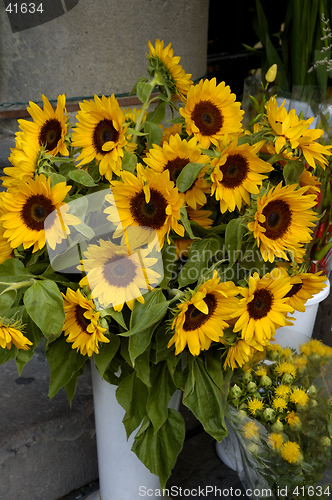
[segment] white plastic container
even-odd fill
[[[318,309],[319,303],[325,299],[330,294],[330,283],[328,279],[326,282],[326,287],[312,298],[307,301],[305,305],[306,309],[304,312],[295,311],[290,317],[295,318],[294,325],[282,327],[276,330],[275,339],[275,343],[279,344],[283,347],[290,347],[298,350],[299,346],[303,343],[307,342],[312,336]]]

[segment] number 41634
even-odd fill
[[[34,3],[20,3],[22,4],[14,3],[9,3],[7,7],[6,6],[6,11],[11,14],[12,13],[16,14],[19,13],[25,14],[28,13],[32,14],[38,12],[40,13],[44,12],[43,6],[41,2],[39,5],[38,5]]]

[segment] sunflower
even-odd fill
[[[66,341],[73,344],[72,348],[77,350],[83,355],[93,356],[94,351],[97,355],[99,351],[99,342],[109,343],[109,339],[103,335],[107,328],[100,327],[99,320],[100,312],[96,312],[93,301],[84,297],[79,289],[75,292],[67,287],[66,295],[62,294],[64,299],[65,322],[63,327],[64,335],[67,336]]]
[[[176,251],[176,256],[175,260],[179,260],[180,258],[181,262],[183,259],[188,257],[190,245],[195,240],[184,238],[176,238],[175,240],[174,238],[174,243]]]
[[[148,58],[150,66],[154,69],[155,72],[161,74],[165,83],[171,92],[173,96],[178,96],[183,101],[188,92],[193,82],[191,80],[191,74],[186,74],[179,62],[181,57],[173,57],[173,49],[171,48],[171,44],[164,48],[164,42],[157,39],[154,48],[150,41],[148,42],[149,48],[149,54]]]
[[[295,442],[288,441],[282,445],[281,450],[281,454],[283,459],[290,463],[295,463],[300,458],[301,454],[301,452],[299,444]]]
[[[188,141],[182,138],[178,134],[170,136],[169,142],[163,142],[162,146],[154,145],[147,153],[144,161],[150,168],[157,172],[161,172],[168,170],[170,174],[170,179],[176,184],[177,179],[184,167],[190,163],[209,164],[209,157],[203,154],[197,145],[197,141],[194,137]],[[207,200],[205,193],[210,193],[210,188],[208,182],[203,177],[209,167],[204,167],[190,188],[185,191],[185,198],[186,202],[192,209],[196,210],[198,205],[202,206],[206,204]]]
[[[3,191],[0,195],[0,264],[1,264],[6,260],[12,256],[12,247],[11,247],[9,242],[8,241],[4,236],[5,229],[1,220],[1,216],[5,213],[5,211],[2,205],[2,201],[5,194]]]
[[[238,145],[238,140],[234,139],[222,152],[220,158],[213,159],[211,163],[214,169],[211,175],[212,184],[211,191],[211,195],[215,194],[215,198],[220,201],[220,211],[224,214],[227,210],[231,212],[237,207],[239,211],[244,203],[251,205],[250,194],[258,194],[263,180],[268,177],[262,174],[269,172],[274,169],[270,164],[258,158],[257,154],[262,145],[262,141],[252,146],[246,144]]]
[[[321,182],[319,182],[317,177],[312,174],[309,170],[305,169],[304,169],[300,177],[299,178],[299,183],[300,187],[306,187],[308,188],[306,192],[306,194],[313,194],[317,195],[321,192],[320,191],[319,185],[321,185]]]
[[[295,259],[298,259],[303,249],[303,244],[310,242],[312,230],[310,228],[314,226],[318,216],[311,209],[316,203],[314,195],[305,195],[306,188],[296,189],[297,184],[287,185],[283,187],[281,183],[278,186],[271,188],[267,194],[257,198],[257,208],[254,216],[254,220],[248,224],[248,229],[252,231],[263,258],[266,261],[274,262],[275,257],[279,257],[289,261],[286,251],[293,252]]]
[[[292,306],[296,310],[303,312],[305,312],[305,303],[316,294],[318,293],[326,287],[325,283],[327,279],[325,275],[321,275],[321,271],[315,274],[311,273],[300,273],[290,278],[292,284],[292,278],[295,280],[295,281],[290,291],[286,295],[288,298],[288,304]]]
[[[161,124],[162,125],[159,125],[162,130],[163,133],[161,141],[161,145],[165,142],[169,142],[171,136],[178,134],[181,134],[182,130],[182,123],[175,123],[169,127],[165,127]]]
[[[18,120],[20,129],[28,134],[39,146],[39,147],[44,146],[47,153],[54,156],[59,153],[64,156],[68,156],[69,154],[65,141],[68,129],[67,120],[67,112],[65,106],[66,98],[64,94],[58,96],[56,109],[54,110],[47,98],[42,94],[43,106],[43,111],[39,106],[32,102],[29,102],[30,107],[26,108],[34,121]]]
[[[11,349],[13,343],[18,349],[27,350],[29,349],[28,345],[34,345],[28,338],[27,339],[14,323],[4,321],[3,319],[0,319],[0,347],[3,349]]]
[[[5,167],[3,170],[6,176],[1,178],[2,184],[6,188],[16,184],[17,180],[26,180],[34,177],[36,172],[37,164],[41,150],[41,148],[38,142],[32,140],[26,132],[19,132],[16,133],[16,141],[15,148],[11,149],[11,155],[9,156],[9,160],[13,167]]]
[[[103,95],[101,100],[96,94],[93,101],[85,101],[80,104],[80,110],[77,115],[78,122],[72,136],[72,142],[73,146],[83,148],[77,160],[81,162],[77,166],[85,165],[95,159],[99,164],[99,173],[111,181],[113,172],[119,176],[122,168],[122,158],[124,154],[123,148],[127,145],[125,134],[128,125],[124,126],[125,120],[125,116],[113,94],[113,95],[107,98]]]
[[[253,347],[245,342],[245,340],[238,339],[236,343],[228,347],[227,352],[226,358],[224,364],[224,368],[229,367],[234,371],[237,367],[241,367],[251,360],[253,356],[256,351]]]
[[[284,441],[283,437],[281,434],[277,433],[271,433],[269,436],[268,440],[268,444],[271,448],[275,450],[279,450],[281,447]]]
[[[254,397],[254,398],[248,400],[248,404],[247,402],[249,412],[253,415],[255,416],[257,412],[258,411],[262,411],[264,407],[264,404],[262,400]]]
[[[202,227],[206,229],[208,229],[212,226],[214,221],[213,220],[209,218],[212,214],[213,212],[209,210],[204,210],[200,208],[198,210],[194,210],[189,207],[188,206],[187,211],[188,219],[196,223]]]
[[[211,143],[217,146],[220,139],[226,134],[237,134],[241,132],[243,112],[240,108],[240,102],[235,102],[236,98],[235,94],[231,93],[229,86],[225,86],[225,82],[222,82],[217,85],[215,77],[211,80],[202,80],[196,85],[190,88],[185,106],[180,109],[180,114],[184,117],[186,124],[186,128],[188,135],[192,134],[197,138],[201,148],[208,149]]]
[[[320,138],[323,133],[323,130],[317,129],[308,129],[303,137],[298,138],[298,147],[302,152],[307,162],[312,168],[316,168],[316,163],[324,169],[328,165],[328,161],[327,157],[331,155],[331,145],[323,145],[316,141]]]
[[[124,170],[121,175],[122,181],[111,181],[112,191],[113,195],[108,195],[104,198],[112,205],[105,209],[105,213],[110,214],[106,217],[117,226],[117,230],[125,229],[132,226],[140,226],[143,232],[147,228],[157,233],[159,239],[160,247],[163,248],[165,235],[167,235],[167,241],[170,242],[169,235],[171,229],[183,238],[184,234],[184,227],[180,225],[178,221],[181,217],[180,210],[184,202],[184,195],[178,191],[174,184],[170,179],[168,169],[161,173],[157,173],[149,168],[144,169],[141,164],[137,168],[138,176]]]
[[[148,250],[140,250],[139,252],[128,255],[126,246],[118,246],[109,241],[105,241],[100,238],[99,245],[91,244],[84,253],[84,258],[80,267],[87,275],[80,282],[80,287],[87,286],[91,289],[93,298],[98,300],[103,308],[112,307],[117,311],[121,311],[125,303],[132,309],[134,300],[144,303],[144,298],[141,294],[147,292],[153,284],[157,283],[160,276],[150,267],[156,263],[156,258],[149,257]],[[140,264],[142,260],[144,267]]]
[[[66,238],[70,231],[68,225],[75,225],[81,222],[77,217],[66,213],[69,209],[69,205],[65,205],[63,201],[71,187],[64,182],[59,183],[51,188],[50,183],[50,178],[46,179],[44,175],[40,175],[33,179],[29,179],[25,181],[18,181],[14,187],[6,192],[2,198],[2,206],[4,213],[0,217],[0,223],[4,229],[3,237],[7,239],[12,248],[17,248],[22,244],[25,249],[33,247],[33,253],[44,247],[47,240],[50,247],[54,250],[56,245]]]
[[[168,344],[168,348],[175,344],[175,356],[183,351],[186,345],[193,356],[199,355],[200,351],[209,349],[212,341],[219,342],[223,334],[223,329],[228,326],[227,319],[230,319],[230,312],[236,309],[239,301],[236,297],[238,290],[233,282],[224,282],[220,283],[220,278],[215,270],[213,278],[207,281],[200,286],[197,291],[193,293],[192,297],[179,304],[177,313],[174,318],[172,328],[175,332]]]
[[[235,333],[242,330],[242,338],[249,344],[259,350],[263,350],[263,346],[268,345],[277,328],[286,324],[286,313],[294,310],[287,304],[287,300],[284,296],[291,289],[290,279],[281,274],[276,269],[268,273],[261,279],[257,273],[249,277],[249,288],[240,287],[240,292],[243,297],[240,301],[238,311],[231,317],[238,318],[233,329]]]

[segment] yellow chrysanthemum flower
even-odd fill
[[[287,401],[286,399],[279,396],[278,396],[274,398],[273,397],[272,406],[277,410],[284,410],[287,406]]]
[[[295,442],[288,441],[282,445],[281,450],[281,455],[283,459],[290,463],[296,463],[299,458],[301,454],[301,452],[299,444]]]
[[[262,377],[266,376],[268,372],[266,368],[260,367],[258,367],[255,371],[255,375],[261,377]]]
[[[283,398],[287,397],[290,394],[291,390],[290,386],[283,384],[278,385],[275,390],[275,395],[280,397]]]
[[[168,169],[161,173],[157,173],[149,168],[144,169],[140,163],[137,168],[137,176],[124,170],[121,175],[123,181],[114,181],[111,183],[113,195],[107,195],[106,200],[112,205],[104,210],[108,214],[107,218],[116,225],[119,231],[128,227],[134,226],[138,226],[156,231],[159,239],[161,249],[164,244],[165,234],[169,243],[169,234],[172,229],[183,238],[184,234],[184,227],[179,224],[180,216],[180,210],[184,203],[184,195],[178,191],[174,184],[170,179]]]
[[[4,349],[11,349],[13,343],[18,349],[27,350],[29,349],[29,345],[34,345],[28,338],[27,339],[14,323],[8,322],[7,323],[0,319],[0,347]]]
[[[257,208],[253,221],[248,224],[248,229],[252,231],[264,260],[273,263],[276,257],[289,260],[286,252],[292,252],[295,258],[298,259],[297,252],[301,250],[304,244],[310,242],[312,230],[310,228],[315,226],[317,216],[311,208],[315,206],[316,202],[314,195],[305,195],[306,188],[295,189],[299,185],[295,184],[284,186],[280,183],[277,187],[271,188],[267,194],[257,198]]]
[[[254,397],[255,398],[250,399],[249,398],[247,403],[249,412],[253,415],[257,415],[256,414],[257,411],[261,411],[264,407],[264,405],[263,401],[259,399]]]
[[[195,356],[199,354],[201,350],[208,350],[212,341],[219,342],[223,334],[223,329],[228,326],[227,320],[230,318],[230,312],[235,310],[238,306],[238,300],[236,296],[238,293],[238,289],[233,282],[221,282],[216,271],[215,272],[213,278],[202,284],[189,300],[184,301],[178,305],[178,312],[174,318],[172,328],[175,333],[168,344],[168,348],[175,344],[175,354],[182,352],[187,344],[191,354]]]
[[[225,149],[221,150],[220,158],[215,158],[211,162],[214,169],[211,175],[212,184],[211,193],[216,199],[220,201],[220,212],[224,214],[227,210],[231,212],[236,208],[240,210],[243,204],[251,205],[250,194],[258,194],[263,181],[268,176],[262,175],[274,169],[270,164],[260,159],[257,155],[264,141],[262,141],[252,146],[246,144],[238,145],[238,140],[236,137]]]
[[[293,277],[291,277],[291,284],[293,280],[294,283],[290,291],[286,295],[289,299],[288,304],[298,311],[305,312],[305,304],[307,300],[311,298],[322,290],[326,287],[326,281],[327,277],[319,272],[314,274],[312,273],[299,273]]]
[[[279,344],[275,343],[274,343],[266,346],[266,350],[269,352],[277,352],[281,353],[282,349],[282,348]]]
[[[269,436],[268,440],[268,444],[272,449],[276,450],[280,450],[281,447],[284,441],[283,437],[281,434],[277,433],[271,433]]]
[[[234,371],[237,367],[241,367],[251,360],[254,355],[256,351],[253,347],[245,342],[245,340],[238,339],[236,343],[228,347],[227,352],[226,358],[224,364],[224,368],[229,367]]]
[[[225,134],[237,134],[241,132],[243,112],[240,108],[240,103],[236,101],[236,95],[232,94],[229,86],[225,86],[225,82],[221,82],[217,86],[216,77],[211,80],[202,80],[196,85],[190,88],[185,106],[180,109],[180,114],[184,117],[186,124],[186,129],[189,136],[193,134],[197,139],[202,148],[208,149],[211,143],[217,146],[219,142]]]
[[[171,44],[164,48],[164,42],[157,39],[154,48],[150,41],[148,42],[149,48],[149,54],[148,59],[150,64],[156,72],[165,74],[164,75],[165,82],[172,94],[177,96],[182,100],[183,100],[192,84],[191,78],[192,74],[186,74],[179,62],[181,58],[173,56],[173,49],[171,48]]]
[[[293,427],[294,425],[298,425],[299,421],[300,423],[300,419],[299,417],[294,411],[290,411],[285,418],[286,421],[290,427]]]
[[[281,352],[281,356],[286,357],[284,358],[288,358],[292,356],[293,355],[293,351],[288,347],[284,347],[286,348],[283,348]]]
[[[79,166],[86,164],[95,159],[99,164],[99,173],[104,176],[111,182],[113,172],[119,176],[122,168],[122,159],[127,141],[125,137],[126,130],[128,125],[125,125],[125,117],[114,94],[107,98],[103,95],[101,100],[96,94],[93,101],[85,101],[80,104],[80,110],[77,115],[78,121],[72,135],[72,145],[83,149],[77,159]]]
[[[280,377],[284,374],[289,374],[295,377],[297,372],[296,368],[292,363],[288,362],[282,362],[275,366],[275,370],[279,377],[280,375]]]
[[[25,181],[18,181],[14,188],[10,189],[3,195],[1,204],[4,212],[0,218],[0,222],[5,230],[2,236],[7,239],[12,248],[18,248],[22,243],[25,249],[33,247],[33,253],[44,247],[47,240],[50,247],[54,250],[57,244],[67,237],[70,232],[69,225],[75,225],[81,222],[78,218],[73,215],[68,214],[69,206],[63,203],[63,201],[72,186],[67,186],[65,182],[60,182],[51,188],[50,182],[50,178],[46,179],[44,175],[40,175],[33,179],[29,179]]]
[[[287,299],[284,297],[291,287],[289,279],[275,269],[270,273],[268,273],[261,279],[257,273],[249,277],[249,288],[240,288],[240,292],[243,297],[240,301],[240,305],[238,310],[233,317],[238,317],[234,327],[234,332],[242,331],[242,338],[256,349],[261,350],[270,343],[270,341],[279,326],[285,326],[287,312],[292,312],[293,310],[287,303]]]
[[[249,420],[246,424],[245,423],[242,429],[243,432],[245,437],[250,440],[251,439],[257,436],[259,429],[258,425],[253,421]]]
[[[47,98],[42,94],[43,106],[43,110],[33,102],[29,102],[30,107],[26,108],[31,116],[33,121],[24,120],[22,119],[18,120],[19,126],[22,131],[27,133],[40,147],[44,146],[46,152],[54,156],[59,153],[64,156],[68,156],[69,154],[65,141],[68,129],[67,122],[67,112],[65,106],[66,98],[64,94],[58,96],[56,109],[54,110]]]
[[[118,246],[109,241],[100,240],[98,245],[94,244],[89,245],[84,255],[80,268],[87,274],[80,282],[80,287],[87,286],[91,289],[93,298],[98,300],[101,305],[105,308],[112,307],[117,311],[121,311],[125,303],[132,309],[134,300],[144,303],[144,297],[141,295],[151,289],[153,284],[157,283],[160,275],[151,268],[156,262],[156,258],[149,257],[149,251],[144,249],[129,255],[126,246]]]
[[[64,300],[65,322],[63,328],[64,334],[68,343],[73,343],[72,348],[79,350],[82,355],[92,356],[94,352],[98,354],[99,350],[99,342],[109,343],[109,339],[103,335],[106,330],[99,323],[100,312],[95,311],[95,307],[93,301],[84,297],[79,289],[75,292],[67,287],[66,295],[62,293]]]
[[[154,144],[145,156],[144,161],[150,168],[157,172],[161,172],[168,170],[170,174],[170,179],[176,184],[177,179],[184,167],[190,163],[209,164],[209,156],[202,154],[201,150],[197,145],[197,141],[194,137],[188,141],[177,135],[170,136],[169,142],[163,142],[162,147]],[[190,188],[184,192],[185,196],[186,204],[196,211],[198,205],[203,206],[207,203],[206,193],[210,193],[210,188],[208,182],[203,177],[208,167],[202,170]]]
[[[308,402],[309,398],[308,394],[306,394],[305,390],[301,388],[295,388],[297,389],[293,389],[292,393],[290,396],[290,401],[300,406],[306,406]]]

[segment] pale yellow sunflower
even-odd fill
[[[238,139],[234,139],[221,153],[220,158],[213,159],[211,163],[214,169],[211,175],[212,184],[211,193],[216,199],[220,201],[220,212],[224,214],[227,210],[231,212],[236,208],[241,209],[243,203],[250,205],[250,194],[258,194],[263,181],[268,176],[262,175],[274,169],[270,164],[260,159],[257,155],[264,141],[262,141],[251,146],[247,144],[238,145]]]
[[[229,86],[225,86],[225,82],[222,82],[217,85],[215,77],[211,80],[202,80],[196,85],[190,88],[185,106],[180,109],[180,114],[184,117],[186,124],[186,128],[188,135],[192,134],[197,138],[200,145],[203,149],[208,149],[211,143],[217,146],[222,137],[226,134],[237,134],[241,132],[243,112],[240,108],[240,102],[236,102],[236,96],[231,91]]]
[[[238,339],[236,343],[228,347],[227,352],[226,358],[224,364],[224,368],[229,367],[233,370],[244,365],[251,360],[256,351],[253,347],[244,341],[246,340]]]
[[[158,173],[148,168],[144,169],[139,163],[137,169],[137,176],[124,170],[121,175],[122,181],[111,181],[112,191],[113,195],[108,195],[104,198],[112,205],[105,209],[105,213],[110,214],[106,217],[115,225],[119,231],[126,229],[127,227],[138,226],[142,227],[142,231],[146,228],[156,232],[159,239],[161,249],[164,244],[165,234],[169,243],[169,234],[172,229],[180,236],[184,236],[184,227],[178,223],[181,217],[180,210],[184,203],[184,195],[178,191],[174,184],[170,179],[168,170]]]
[[[188,141],[185,139],[181,139],[180,135],[176,134],[170,136],[169,142],[163,142],[162,146],[154,145],[147,153],[144,161],[150,168],[157,172],[162,172],[169,169],[170,179],[176,183],[178,177],[184,167],[190,163],[209,164],[209,157],[201,152],[201,150],[197,145],[197,141],[194,137]],[[210,192],[209,184],[203,177],[209,167],[204,167],[190,188],[185,191],[185,196],[186,204],[196,211],[198,205],[204,206],[207,202],[206,193]]]
[[[319,272],[314,274],[312,273],[300,273],[291,278],[292,288],[286,295],[288,299],[288,304],[292,306],[296,310],[302,312],[306,312],[305,303],[316,294],[318,293],[326,287],[326,281],[327,277]]]
[[[238,300],[236,296],[238,293],[238,289],[233,282],[221,282],[216,271],[215,272],[213,278],[203,283],[191,297],[178,305],[178,311],[174,318],[172,325],[172,329],[175,333],[168,344],[168,348],[175,344],[175,353],[176,355],[183,351],[187,345],[192,355],[196,356],[203,350],[209,349],[212,341],[219,342],[223,335],[223,329],[228,326],[227,320],[230,318],[230,313],[236,309],[238,305]]]
[[[36,172],[37,163],[41,149],[41,147],[37,141],[31,140],[31,137],[25,132],[19,132],[16,133],[16,141],[15,148],[11,149],[11,155],[9,156],[9,160],[13,167],[5,167],[3,170],[6,176],[1,178],[2,184],[6,188],[15,184],[16,184],[17,180],[24,180],[33,178]]]
[[[243,297],[240,301],[238,311],[231,316],[234,318],[238,318],[233,329],[236,332],[242,331],[241,335],[244,340],[258,350],[263,350],[264,346],[269,345],[271,339],[274,335],[277,327],[285,326],[286,320],[286,314],[293,311],[292,307],[288,305],[285,296],[291,287],[289,278],[286,278],[284,274],[279,273],[276,268],[270,273],[268,273],[261,279],[257,273],[249,277],[249,288],[240,287],[240,292]]]
[[[11,349],[13,343],[18,349],[27,350],[29,349],[29,345],[34,345],[29,339],[24,336],[22,332],[18,328],[18,326],[13,323],[4,320],[0,318],[0,347],[4,349]]]
[[[170,43],[164,49],[164,42],[156,39],[154,48],[150,41],[148,42],[149,48],[149,54],[148,58],[150,66],[157,72],[164,76],[163,78],[172,95],[177,96],[183,101],[189,90],[192,84],[191,74],[187,74],[179,63],[181,58],[173,56],[173,50]]]
[[[73,132],[72,139],[72,145],[83,149],[77,159],[79,161],[78,166],[86,164],[95,159],[99,164],[99,173],[104,176],[111,182],[113,172],[119,176],[122,168],[122,159],[127,141],[125,137],[126,130],[128,125],[125,125],[125,117],[114,94],[107,98],[103,95],[101,99],[95,94],[94,101],[85,101],[80,104],[80,110],[77,115],[78,122]]]
[[[10,189],[3,195],[1,204],[4,212],[0,217],[0,224],[4,227],[3,237],[7,239],[12,248],[17,248],[22,244],[25,249],[29,248],[33,245],[33,253],[45,246],[46,240],[50,247],[54,250],[56,245],[66,238],[70,232],[69,225],[75,225],[81,222],[78,218],[73,215],[67,213],[69,209],[69,205],[62,203],[71,187],[64,182],[59,183],[51,188],[50,182],[50,178],[46,179],[44,175],[40,175],[33,179],[29,179],[25,181],[18,181],[14,188]]]
[[[104,335],[107,329],[100,326],[99,321],[100,312],[95,311],[95,307],[93,301],[86,298],[79,289],[76,292],[67,287],[66,295],[62,293],[64,300],[65,322],[63,328],[64,334],[68,343],[73,343],[72,348],[77,350],[83,355],[93,356],[94,351],[97,355],[99,351],[99,342],[107,343],[111,341]]]
[[[31,116],[33,121],[24,120],[22,119],[18,120],[20,129],[28,134],[34,141],[38,143],[40,147],[44,146],[46,152],[54,156],[59,153],[64,156],[68,156],[69,154],[65,141],[68,130],[67,119],[67,112],[65,107],[66,99],[65,94],[58,96],[56,109],[54,110],[47,98],[42,94],[43,106],[43,111],[38,105],[33,102],[29,102],[30,107],[26,108]]]
[[[149,257],[148,250],[141,250],[133,254],[129,255],[126,246],[118,246],[109,241],[105,241],[100,239],[98,244],[90,244],[84,254],[82,265],[78,267],[87,274],[80,282],[80,287],[87,286],[91,289],[93,299],[98,300],[101,306],[105,308],[112,307],[117,311],[121,311],[125,303],[132,310],[134,299],[144,304],[144,297],[141,295],[152,289],[152,285],[158,282],[160,275],[150,267],[156,263],[156,258]]]
[[[252,231],[263,258],[266,261],[274,262],[275,257],[279,257],[289,261],[289,259],[286,252],[292,252],[296,260],[300,256],[303,245],[311,241],[312,226],[313,228],[318,217],[312,209],[316,203],[314,195],[305,195],[306,188],[296,189],[298,184],[286,185],[283,188],[281,182],[278,186],[271,188],[267,194],[257,198],[257,208],[254,216],[254,220],[248,224],[248,229]]]

